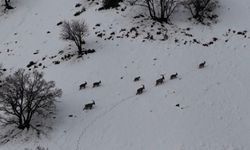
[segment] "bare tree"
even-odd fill
[[[132,5],[137,5],[145,7],[148,9],[150,17],[154,20],[159,22],[163,22],[170,23],[170,18],[174,12],[177,7],[179,3],[178,0],[128,0],[129,4]]]
[[[211,18],[211,19],[216,16],[211,15],[211,13],[214,9],[216,5],[216,4],[215,0],[188,0],[184,2],[184,6],[189,9],[190,13],[192,14],[193,18],[202,23],[203,23],[205,17],[206,18]]]
[[[68,21],[64,21],[62,27],[61,35],[61,39],[66,40],[73,41],[77,47],[78,49],[78,54],[81,55],[83,50],[82,45],[85,44],[84,38],[87,34],[88,33],[88,29],[86,23],[84,21],[74,20],[70,22]]]
[[[152,19],[157,21],[162,22],[170,23],[170,16],[172,15],[176,8],[178,3],[177,4],[177,0],[144,0],[147,7],[149,11],[149,13]]]
[[[31,123],[33,116],[44,115],[48,115],[52,113],[55,108],[55,104],[56,98],[60,97],[62,93],[61,89],[55,88],[55,82],[53,81],[46,82],[43,78],[43,73],[36,71],[30,73],[26,73],[24,69],[20,69],[12,75],[7,76],[4,81],[0,90],[0,111],[5,114],[0,117],[0,121],[6,126],[7,125],[15,124],[20,129],[28,129],[32,127]]]

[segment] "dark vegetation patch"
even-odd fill
[[[63,22],[61,21],[57,23],[57,26],[59,26],[63,24]]]

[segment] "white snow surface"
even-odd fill
[[[114,40],[105,40],[96,36],[93,32],[105,30],[107,34],[114,32],[119,35],[119,29],[139,26],[147,31],[155,29],[152,33],[154,34],[160,25],[150,28],[152,21],[148,20],[143,24],[137,23],[133,17],[144,11],[136,7],[129,7],[124,11],[114,9],[97,11],[100,6],[94,3],[89,6],[87,1],[71,0],[24,0],[12,2],[16,8],[0,16],[0,62],[8,69],[6,74],[11,73],[21,67],[25,67],[31,61],[40,62],[48,68],[37,68],[44,71],[46,80],[56,80],[56,86],[63,89],[63,95],[57,104],[56,118],[51,125],[52,128],[46,136],[42,136],[39,140],[36,136],[30,138],[20,137],[0,146],[0,150],[34,150],[39,146],[53,150],[250,150],[250,73],[249,69],[250,63],[250,34],[246,33],[246,37],[237,34],[238,31],[250,31],[250,0],[220,0],[220,6],[216,12],[219,16],[217,23],[210,26],[205,26],[188,21],[182,11],[177,12],[172,21],[173,25],[165,25],[170,34],[168,41],[150,40],[143,41],[143,35],[136,38],[114,38]],[[60,55],[53,59],[48,59],[62,50],[69,53],[69,42],[62,41],[59,37],[61,27],[56,25],[60,20],[84,19],[89,26],[89,35],[86,39],[86,48],[95,49],[96,53],[84,55],[83,59],[73,59],[62,62],[58,65],[54,65],[51,61],[60,60]],[[185,40],[190,41],[196,39],[204,43],[211,41],[212,37],[217,37],[218,41],[208,47],[191,43],[183,44]],[[93,99],[97,103],[93,110],[82,111],[84,105]],[[82,3],[87,10],[75,18],[74,13],[81,9],[74,7],[76,3]],[[162,73],[166,79],[163,85],[155,86],[155,80],[159,78]],[[142,95],[136,95],[136,91],[143,83],[146,88]],[[79,92],[79,85],[85,81],[89,82],[87,88]],[[181,31],[186,28],[190,28],[189,32],[193,37],[184,36]],[[100,87],[92,88],[92,83],[99,80],[103,81]],[[205,69],[198,69],[198,64],[205,60],[207,63]],[[178,78],[170,81],[169,76],[178,71]],[[141,76],[141,80],[137,82],[132,82],[135,76]],[[98,22],[102,25],[93,29]],[[73,117],[67,117],[72,113]],[[46,56],[45,61],[41,59]],[[119,9],[124,8],[124,4]],[[179,42],[174,41],[179,38]],[[176,107],[177,103],[181,107]],[[227,33],[230,28],[231,32]],[[34,54],[38,50],[38,54]]]

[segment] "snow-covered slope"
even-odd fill
[[[16,139],[0,146],[0,150],[14,150],[35,149],[39,146],[54,150],[150,150],[154,149],[161,150],[250,150],[250,126],[250,100],[250,79],[249,75],[250,53],[249,47],[250,41],[250,34],[246,33],[245,37],[236,33],[250,30],[250,22],[247,17],[250,13],[250,0],[220,0],[220,8],[216,11],[219,16],[218,23],[210,27],[194,24],[188,21],[181,10],[177,13],[172,26],[166,25],[170,39],[161,42],[156,34],[159,23],[150,29],[152,22],[148,20],[142,23],[133,17],[142,11],[138,7],[128,8],[124,11],[119,10],[126,6],[122,5],[118,10],[95,11],[100,7],[94,3],[90,4],[85,1],[81,2],[88,10],[76,18],[73,14],[80,9],[73,6],[80,1],[58,0],[23,0],[15,2],[16,8],[5,15],[0,15],[0,60],[10,73],[21,67],[25,67],[31,61],[43,64],[46,68],[39,67],[38,69],[44,71],[46,79],[56,81],[58,87],[62,88],[64,93],[57,106],[57,113],[56,118],[48,135],[39,139],[34,137],[27,140]],[[60,59],[59,51],[64,50],[65,54],[71,52],[69,43],[59,40],[60,26],[56,26],[60,20],[85,19],[90,29],[86,42],[86,48],[95,49],[96,53],[85,56],[81,59],[73,59],[61,62],[58,66],[52,62]],[[122,35],[121,29],[125,28],[128,32],[130,28],[138,26],[139,36],[134,39],[132,34],[127,38],[116,38],[109,40],[104,40],[110,33],[115,32],[115,37]],[[94,110],[82,111],[83,105],[94,99],[96,103]],[[159,78],[162,73],[166,76],[166,82],[159,86],[155,86],[155,80]],[[142,40],[147,34],[143,32],[143,29],[152,33],[157,40]],[[147,89],[142,95],[136,95],[136,91],[143,83]],[[79,92],[79,85],[85,81],[89,82],[87,88]],[[92,82],[102,80],[101,86],[97,88],[92,88]],[[204,69],[198,69],[198,64],[205,60],[207,64]],[[169,76],[178,71],[178,78],[174,80],[169,80]],[[141,76],[141,80],[137,82],[132,82],[135,76]],[[97,37],[95,32],[107,34],[102,38]],[[210,46],[203,45],[216,38]],[[193,42],[195,38],[200,44]],[[100,27],[94,26],[100,22]]]

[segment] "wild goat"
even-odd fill
[[[138,76],[134,78],[134,82],[136,82],[140,80],[140,76]]]
[[[178,73],[174,74],[173,73],[170,77],[171,81],[173,79],[176,79],[178,75]]]
[[[165,79],[164,76],[165,75],[161,75],[162,77],[161,78],[156,80],[156,86],[163,83],[164,79]]]
[[[142,87],[138,89],[137,90],[137,91],[136,95],[138,95],[142,94],[144,89],[145,89],[145,86],[143,84]]]
[[[204,61],[204,62],[199,64],[199,69],[204,68],[206,63],[206,61]]]
[[[79,90],[84,89],[86,88],[87,82],[85,80],[85,83],[84,83],[79,86]]]
[[[95,87],[99,87],[101,83],[101,79],[99,82],[94,82],[93,85],[93,89]]]
[[[86,104],[85,103],[85,108],[84,106],[83,110],[92,109],[93,105],[95,105],[95,101],[93,99],[92,101],[94,102]]]

